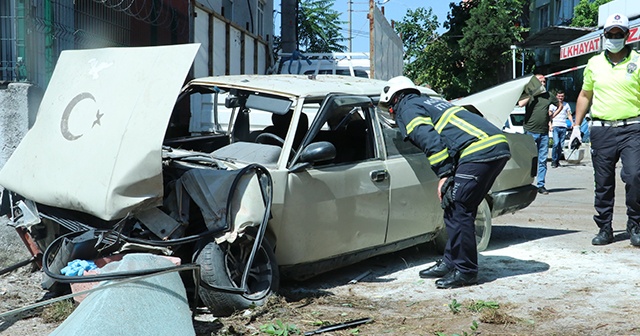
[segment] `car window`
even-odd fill
[[[404,141],[400,131],[397,127],[387,125],[381,122],[382,131],[384,136],[385,146],[387,152],[387,156],[389,157],[407,155],[421,153],[421,150],[417,147],[413,145],[410,141]]]
[[[354,73],[355,77],[357,77],[368,78],[369,76],[366,71],[362,70],[354,69]],[[350,76],[351,76],[350,70],[348,69],[335,69],[335,75]],[[334,70],[332,69],[321,69],[317,71],[319,75],[332,75]],[[312,75],[316,73],[316,71],[314,70],[308,70],[303,74],[308,75]]]
[[[514,126],[522,126],[524,125],[525,115],[524,113],[520,114],[518,114],[512,113],[510,116],[511,120],[511,124]]]
[[[324,162],[315,165],[339,164],[356,162],[374,158],[375,148],[371,124],[372,120],[373,104],[367,96],[342,96],[330,95],[321,106],[320,111],[316,114],[309,131],[307,143],[326,141],[332,143],[336,149],[336,158],[330,162]]]

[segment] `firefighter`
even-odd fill
[[[506,138],[498,128],[479,115],[443,100],[423,95],[409,78],[402,76],[391,78],[381,92],[379,104],[380,108],[389,112],[396,122],[405,140],[410,141],[425,153],[432,169],[439,179],[437,194],[444,210],[444,220],[448,236],[443,259],[437,261],[435,265],[419,272],[421,278],[439,278],[435,283],[437,288],[453,288],[477,284],[478,260],[474,225],[478,207],[510,157],[509,147]]]

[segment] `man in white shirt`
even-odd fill
[[[573,128],[572,112],[569,104],[564,101],[565,95],[564,91],[558,90],[556,97],[558,100],[558,105],[551,104],[549,107],[549,111],[552,121],[553,142],[552,153],[552,168],[556,168],[560,166],[559,162],[562,151],[568,125]]]

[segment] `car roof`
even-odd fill
[[[315,76],[299,75],[285,75],[276,74],[272,75],[242,75],[216,76],[193,79],[190,83],[192,85],[213,85],[264,92],[289,96],[308,97],[324,97],[329,93],[362,94],[370,96],[379,95],[381,90],[387,81],[358,77],[334,75],[319,75]],[[425,88],[419,88],[424,93],[432,95],[437,95],[435,91]]]

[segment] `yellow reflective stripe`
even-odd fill
[[[438,121],[435,126],[437,132],[440,133],[444,128],[452,117],[454,116],[457,111],[463,110],[463,107],[457,106],[453,106],[445,111]]]
[[[459,128],[466,133],[481,139],[487,138],[488,136],[485,132],[481,130],[464,120],[456,116],[454,116],[451,120],[451,124],[458,127]]]
[[[485,138],[473,143],[464,149],[460,156],[461,158],[481,150],[497,144],[502,142],[507,143],[506,135],[501,134],[498,134]]]
[[[428,159],[430,163],[430,165],[434,165],[438,163],[443,161],[449,157],[447,147],[439,152],[432,155],[428,157]]]
[[[433,126],[432,119],[429,117],[417,117],[415,118],[409,122],[406,128],[407,132],[407,135],[411,133],[415,128],[416,127],[420,125],[429,125]]]

